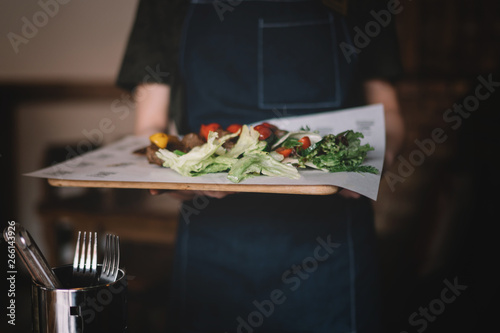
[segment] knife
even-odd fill
[[[62,284],[54,273],[50,266],[35,242],[27,230],[20,223],[15,223],[15,235],[14,237],[16,250],[27,268],[33,280],[46,288],[55,289],[62,288]],[[6,227],[3,233],[4,239],[8,242],[12,242],[12,228]]]

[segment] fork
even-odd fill
[[[99,284],[107,284],[115,282],[117,278],[118,274],[120,261],[120,257],[119,236],[111,234],[106,234],[106,240],[104,257],[100,275],[99,278]]]
[[[94,233],[94,242],[92,246],[92,233],[88,232],[88,245],[87,242],[87,232],[84,232],[82,242],[81,239],[81,232],[79,230],[76,245],[73,263],[73,281],[81,286],[91,286],[97,277],[97,232]]]

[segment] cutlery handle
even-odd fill
[[[35,242],[27,230],[20,224],[16,222],[15,227],[15,246],[17,251],[28,270],[33,280],[37,282],[41,285],[48,288],[55,289],[62,288],[62,285],[51,268]],[[3,232],[5,241],[9,241],[13,237],[8,235],[8,226]]]

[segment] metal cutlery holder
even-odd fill
[[[48,333],[75,333],[104,332],[127,332],[127,281],[125,272],[120,270],[116,281],[110,284],[79,288],[72,288],[72,265],[58,267],[53,269],[55,274],[66,289],[48,289],[32,281],[32,300],[33,332]],[[97,270],[98,274],[103,266],[99,265]]]

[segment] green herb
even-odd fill
[[[283,142],[281,146],[285,148],[293,148],[298,146],[301,145],[301,144],[298,139],[290,137]]]
[[[374,150],[374,148],[368,144],[362,145],[360,139],[363,138],[363,134],[349,130],[336,135],[331,134],[325,136],[322,140],[317,143],[314,148],[302,156],[299,160],[299,165],[304,166],[306,162],[310,162],[320,169],[328,170],[330,172],[339,172],[343,171],[356,172],[365,172],[377,174],[380,171],[371,166],[367,166],[361,165],[366,157],[368,151]]]

